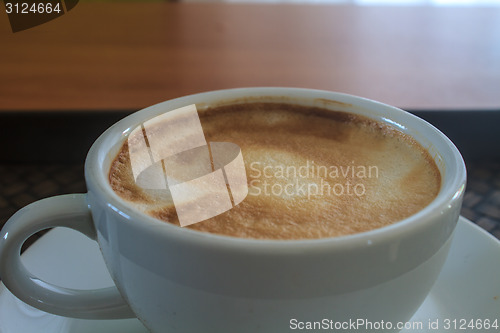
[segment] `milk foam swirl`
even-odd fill
[[[441,177],[438,168],[428,152],[412,138],[388,125],[374,121],[362,116],[312,107],[274,103],[242,103],[199,110],[201,123],[207,142],[230,142],[238,145],[241,149],[247,175],[249,194],[239,205],[222,214],[202,222],[186,227],[201,231],[237,237],[264,239],[295,239],[332,237],[356,233],[386,226],[414,214],[429,204],[437,195],[440,189]],[[109,178],[112,189],[136,209],[168,223],[179,224],[169,190],[145,190],[136,185],[132,174],[128,146],[126,140],[110,167]]]

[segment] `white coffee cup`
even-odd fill
[[[95,319],[138,317],[152,332],[285,332],[298,328],[306,322],[317,322],[337,328],[346,328],[346,324],[356,322],[358,331],[371,331],[361,323],[385,323],[387,330],[394,331],[397,325],[410,319],[426,297],[436,279],[447,256],[453,232],[458,219],[466,180],[465,165],[459,152],[450,140],[438,130],[423,120],[397,108],[363,98],[332,92],[293,88],[241,88],[197,94],[164,102],[137,112],[116,123],[97,139],[88,153],[84,170],[89,193],[58,196],[38,201],[17,212],[5,225],[0,236],[0,275],[7,288],[21,300],[44,311],[64,316]],[[159,221],[132,208],[111,189],[107,176],[111,162],[129,132],[137,125],[167,111],[191,104],[209,104],[254,99],[265,101],[280,101],[319,106],[363,115],[393,126],[410,135],[430,152],[441,172],[442,180],[440,193],[427,207],[404,220],[382,228],[347,236],[309,240],[260,240],[236,238],[195,231]],[[20,246],[31,235],[43,229],[57,226],[70,227],[97,241],[116,287],[97,290],[71,290],[49,284],[30,274],[20,260]]]

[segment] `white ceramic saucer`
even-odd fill
[[[450,254],[439,278],[426,300],[410,322],[421,322],[424,328],[421,332],[452,332],[456,331],[487,332],[498,332],[500,329],[453,329],[453,319],[459,324],[461,319],[482,319],[497,320],[500,326],[500,242],[481,228],[461,217],[455,232]],[[28,249],[22,256],[25,264],[36,275],[46,280],[62,286],[83,289],[110,286],[112,282],[101,257],[97,243],[74,231],[62,228],[56,228],[45,235]],[[2,284],[0,288],[0,333],[69,333],[94,332],[146,333],[147,331],[137,319],[117,320],[84,320],[68,318],[52,315],[33,308],[16,299]],[[440,326],[439,329],[428,328],[429,322],[435,323],[437,319]],[[444,326],[446,320],[450,320],[451,327],[447,331]],[[403,330],[402,332],[414,332],[417,330]]]

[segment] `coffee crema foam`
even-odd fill
[[[260,239],[309,239],[340,236],[358,233],[382,227],[411,216],[425,207],[436,197],[440,189],[441,176],[436,164],[428,152],[412,138],[390,126],[358,115],[312,107],[277,103],[242,103],[198,110],[207,142],[233,142],[241,148],[247,175],[249,194],[241,203],[224,213],[204,221],[185,227],[195,230],[236,237]],[[158,219],[176,225],[180,225],[169,190],[146,190],[136,185],[132,172],[126,139],[110,167],[109,180],[112,189],[135,209]]]

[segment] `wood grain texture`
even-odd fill
[[[0,13],[0,110],[134,110],[175,97],[209,90],[250,86],[294,86],[339,91],[359,95],[409,109],[500,109],[500,8],[386,7],[364,7],[329,5],[272,5],[155,3],[94,3],[81,2],[72,11],[48,23],[22,32],[12,33],[6,15]]]

